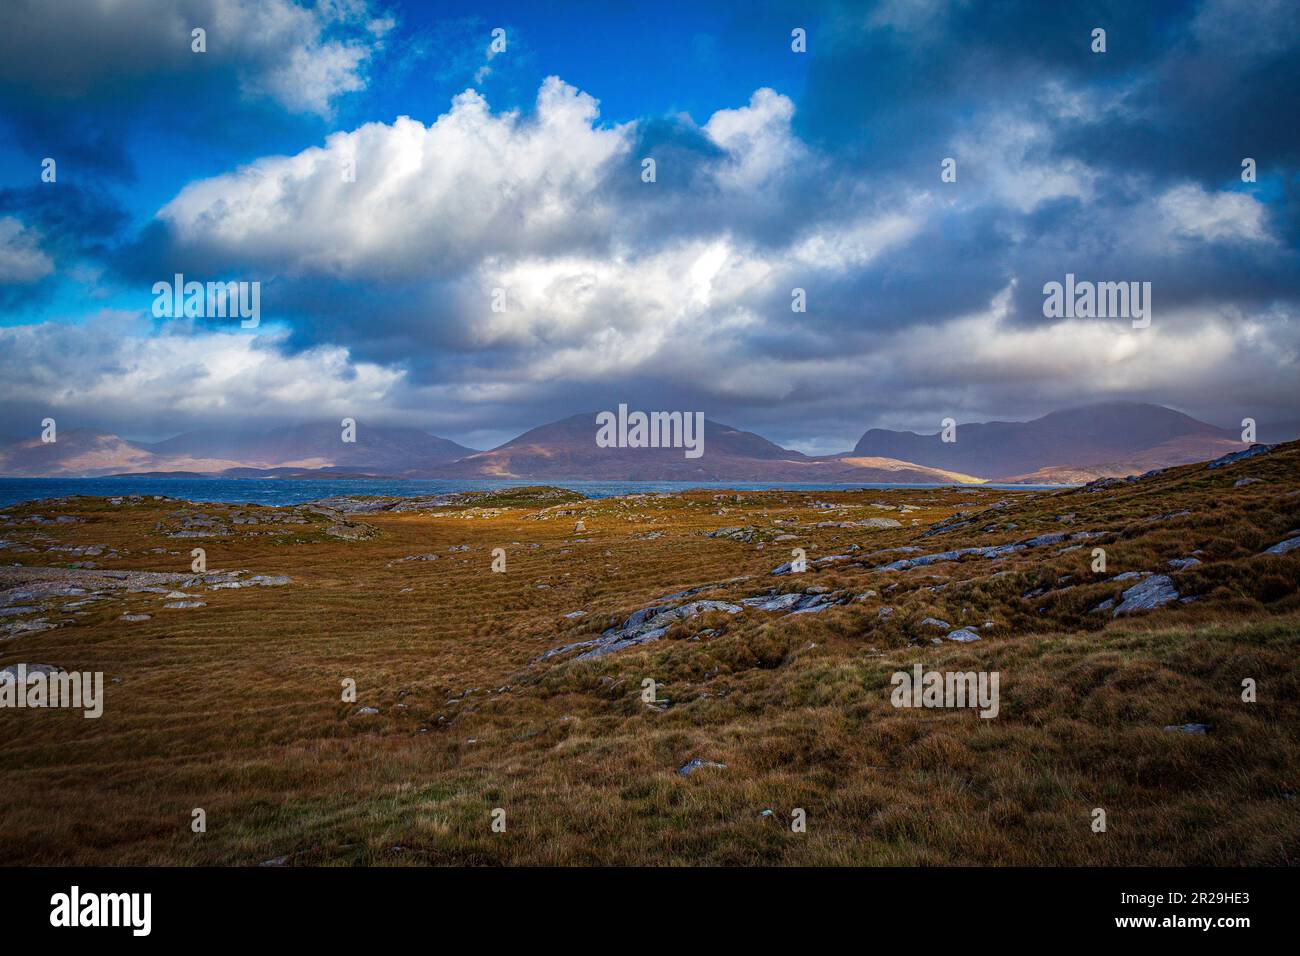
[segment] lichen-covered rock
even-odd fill
[[[1122,592],[1121,602],[1113,612],[1112,617],[1154,609],[1178,600],[1180,596],[1171,579],[1165,575],[1153,575]]]

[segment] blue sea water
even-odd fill
[[[677,492],[692,489],[743,490],[832,490],[948,487],[943,485],[728,482],[459,479],[434,480],[348,479],[150,478],[128,476],[97,478],[0,478],[0,506],[79,495],[111,496],[158,495],[195,502],[245,503],[264,505],[293,505],[336,495],[373,495],[414,496],[477,490],[489,490],[542,484],[570,489],[593,498],[652,492]],[[985,488],[1054,489],[1061,486],[981,485]]]

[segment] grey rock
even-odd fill
[[[248,584],[260,586],[280,586],[288,584],[292,582],[291,578],[287,576],[255,575],[249,579]]]
[[[938,628],[947,631],[952,627],[948,622],[932,617],[928,617],[921,621],[921,626],[928,626]]]
[[[1112,617],[1158,608],[1177,600],[1180,596],[1171,579],[1165,575],[1153,575],[1124,591],[1119,606],[1114,609]]]
[[[1260,456],[1271,452],[1278,446],[1274,444],[1264,445],[1255,444],[1248,449],[1238,452],[1225,455],[1206,464],[1207,470],[1214,470],[1236,462]]]
[[[1163,727],[1164,731],[1168,733],[1177,732],[1199,735],[1206,735],[1210,729],[1208,725],[1197,723],[1187,723],[1180,725],[1170,725]]]
[[[978,641],[981,639],[979,634],[973,629],[969,627],[965,627],[949,632],[946,636],[947,640],[965,643],[968,642]]]
[[[698,758],[693,758],[676,771],[681,775],[688,776],[697,770],[704,768],[710,768],[725,769],[726,765],[722,763]]]
[[[62,668],[53,665],[43,664],[29,664],[22,665],[15,664],[0,668],[0,682],[17,682],[20,673],[19,668],[24,667],[24,673],[28,676],[39,674],[47,676],[61,672]]]
[[[1169,566],[1177,570],[1185,570],[1201,565],[1201,561],[1192,557],[1172,559],[1168,562]]]
[[[1300,535],[1297,535],[1276,544],[1265,550],[1264,554],[1275,555],[1284,555],[1297,548],[1300,548]]]

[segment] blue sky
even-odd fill
[[[1300,135],[1290,111],[1300,93],[1300,15],[1292,2],[1041,3],[893,0],[877,3],[381,3],[368,0],[125,0],[54,5],[19,0],[0,12],[0,404],[10,435],[44,417],[148,440],[207,425],[259,427],[342,416],[415,426],[483,448],[542,421],[619,405],[697,411],[813,453],[843,450],[868,426],[937,428],[939,419],[1024,418],[1088,401],[1157,401],[1219,423],[1296,420]],[[1069,272],[1094,281],[1151,282],[1154,321],[1142,330],[1121,319],[1048,320],[1041,287]],[[152,284],[180,272],[193,279],[259,281],[263,323],[152,317]],[[207,52],[190,51],[193,27],[206,29]],[[57,160],[57,181],[40,181],[43,158]],[[351,157],[357,180],[344,188],[337,171]],[[807,312],[791,312],[792,289],[805,289]],[[942,159],[956,159],[956,182],[940,180]],[[807,31],[807,52],[791,50],[792,29]],[[1256,159],[1256,181],[1242,182],[1242,158]],[[641,181],[644,158],[656,160],[656,182]],[[1106,52],[1091,50],[1095,27],[1106,29]],[[493,29],[505,30],[505,51],[490,50]],[[506,312],[491,311],[496,288],[505,290]]]

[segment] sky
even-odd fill
[[[1287,0],[767,2],[385,2],[361,0],[8,0],[0,9],[0,436],[36,437],[42,418],[148,441],[203,427],[256,429],[333,419],[411,426],[482,449],[569,414],[618,408],[695,411],[812,454],[846,451],[869,426],[937,432],[942,421],[1020,420],[1097,401],[1155,401],[1223,426],[1300,420],[1300,122],[1300,4]],[[180,273],[188,280],[259,282],[261,321],[155,316],[153,285]],[[1077,281],[1150,283],[1150,321],[1045,316],[1044,285]]]

